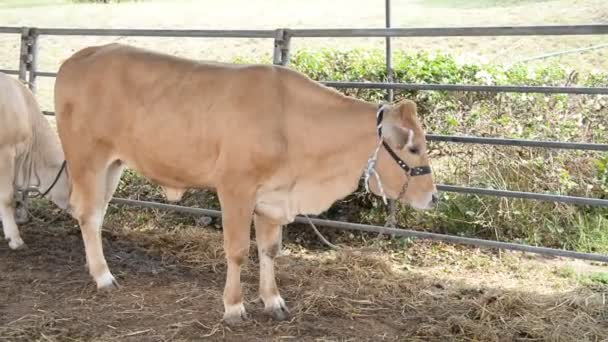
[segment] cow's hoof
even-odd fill
[[[18,250],[27,248],[27,246],[21,238],[11,238],[13,239],[9,239],[9,248],[13,250]]]
[[[232,305],[225,305],[225,312],[223,317],[223,321],[230,326],[235,326],[240,325],[246,323],[244,322],[248,319],[243,303]]]
[[[120,288],[120,286],[114,277],[111,273],[108,272],[101,276],[97,282],[97,289],[99,290],[108,291],[115,290]]]
[[[280,321],[287,320],[290,316],[290,312],[281,296],[275,296],[270,300],[268,304],[265,305],[265,309],[264,311],[274,319]]]

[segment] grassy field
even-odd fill
[[[266,1],[228,0],[219,2],[187,0],[130,2],[115,4],[77,4],[64,0],[0,1],[0,25],[15,26],[103,28],[206,29],[273,29],[281,27],[308,28],[384,27],[384,1],[342,0],[333,1],[313,0],[304,2],[271,0]],[[490,0],[459,1],[436,0],[393,0],[393,26],[400,27],[576,24],[608,23],[608,7],[603,0],[504,1]],[[62,61],[75,51],[88,45],[119,41],[199,59],[231,60],[237,56],[271,56],[273,41],[261,39],[180,39],[158,38],[92,37],[42,37],[40,51],[40,70],[54,71]],[[467,61],[476,60],[498,63],[508,63],[552,52],[590,46],[608,42],[608,37],[591,36],[581,37],[547,37],[399,39],[394,40],[395,49],[405,51],[439,51],[452,54]],[[382,49],[383,39],[315,39],[296,39],[292,43],[293,49],[328,47]],[[604,69],[608,66],[608,48],[552,59],[583,70]],[[19,37],[2,35],[0,39],[0,68],[17,68]],[[50,108],[49,93],[52,87],[52,81],[44,81],[41,87],[41,100],[46,108]]]

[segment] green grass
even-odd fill
[[[570,279],[575,280],[579,283],[583,285],[590,286],[603,286],[608,285],[608,272],[601,271],[581,272],[578,271],[573,267],[569,265],[565,265],[560,267],[555,270],[555,274],[559,277],[566,279]]]
[[[596,285],[608,285],[608,272],[595,272],[583,278],[582,282],[584,283]]]
[[[562,278],[569,279],[573,279],[577,278],[577,273],[575,269],[571,266],[567,265],[565,266],[559,267],[555,272],[556,275]]]

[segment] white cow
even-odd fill
[[[5,237],[9,242],[10,249],[17,249],[25,244],[20,235],[15,218],[15,194],[17,188],[39,187],[40,191],[47,192],[46,197],[63,209],[67,208],[69,193],[69,185],[66,172],[60,172],[64,158],[59,139],[47,120],[41,112],[34,96],[27,87],[18,80],[0,73],[0,213]]]

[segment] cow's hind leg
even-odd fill
[[[96,282],[98,289],[109,289],[119,286],[109,269],[103,252],[101,230],[107,204],[111,195],[107,195],[109,188],[115,189],[120,174],[120,170],[113,169],[111,163],[110,166],[95,167],[92,163],[85,166],[76,165],[68,163],[70,167],[70,175],[72,179],[72,191],[70,199],[70,203],[73,215],[78,221],[80,226],[85,248],[86,259],[89,272]]]
[[[2,221],[4,236],[8,240],[10,248],[14,250],[16,249],[23,248],[25,245],[21,237],[16,222],[15,215],[14,183],[13,179],[15,175],[15,151],[10,148],[0,149],[0,217]]]
[[[260,282],[259,287],[260,295],[265,307],[265,311],[275,319],[279,320],[283,320],[289,317],[289,311],[285,303],[278,290],[275,278],[274,267],[274,259],[279,254],[281,246],[281,226],[264,217],[256,214],[254,219],[255,223],[256,237],[260,269]]]
[[[104,213],[104,217],[108,205],[119,183],[122,173],[124,169],[124,166],[122,162],[117,160],[109,165],[106,175],[106,184],[104,202],[105,200]]]

